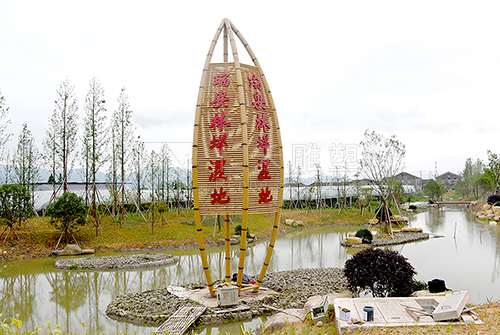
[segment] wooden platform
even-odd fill
[[[153,333],[159,334],[180,335],[184,334],[194,322],[198,319],[200,315],[204,313],[207,307],[203,306],[191,306],[189,307],[183,307],[178,310],[167,320],[159,327]]]

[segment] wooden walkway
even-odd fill
[[[452,202],[434,202],[435,205],[450,205],[454,204],[452,205],[458,204],[469,205],[472,203],[469,201],[456,201]]]
[[[178,310],[165,321],[160,327],[156,329],[153,333],[159,334],[180,335],[184,334],[189,328],[205,311],[207,307],[203,306],[192,306],[188,307],[183,307]]]

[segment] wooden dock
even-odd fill
[[[156,329],[153,333],[159,334],[180,335],[184,334],[189,328],[205,311],[207,307],[203,306],[191,306],[187,307],[183,307],[178,310],[165,321],[161,326]]]

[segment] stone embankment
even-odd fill
[[[268,297],[260,301],[253,301],[248,303],[250,309],[245,311],[222,314],[215,314],[213,310],[209,308],[200,318],[199,325],[218,324],[250,319],[258,316],[272,314],[275,312],[264,305],[282,309],[303,308],[309,296],[322,295],[334,292],[343,292],[347,290],[347,282],[343,273],[343,269],[337,268],[318,268],[316,269],[305,269],[277,272],[266,274],[262,283],[262,287],[272,289],[280,294]],[[108,305],[106,313],[110,318],[147,325],[159,325],[182,306],[194,306],[198,304],[186,299],[182,299],[168,292],[167,287],[143,292],[129,293],[118,297]],[[192,284],[187,287],[192,289],[206,284]]]
[[[476,217],[481,220],[489,220],[500,221],[500,206],[493,206],[488,204],[484,204],[481,210],[476,213]]]
[[[366,244],[362,243],[362,239],[357,237],[349,236],[344,240],[341,243],[343,246],[355,248],[364,248],[382,246],[401,244],[413,242],[421,240],[429,239],[429,233],[423,233],[421,229],[417,228],[403,228],[401,231],[395,232],[392,234],[375,235],[373,239],[371,244]],[[411,231],[410,229],[415,230]]]
[[[143,254],[137,254],[113,256],[95,257],[84,257],[63,259],[55,262],[55,267],[59,269],[90,269],[99,270],[122,269],[128,269],[164,266],[172,264],[178,261],[179,257],[163,253],[147,253]]]

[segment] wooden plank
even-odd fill
[[[205,311],[207,307],[203,306],[198,307],[196,306],[192,306],[188,307],[183,307],[178,310],[165,321],[161,326],[156,329],[153,333],[160,334],[181,335],[185,333],[189,328]]]

